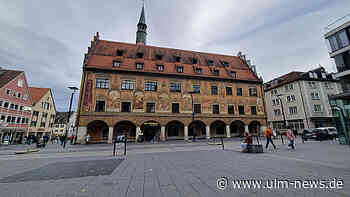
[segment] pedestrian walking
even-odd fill
[[[276,148],[275,144],[274,144],[272,139],[273,133],[271,129],[272,128],[267,127],[266,132],[265,130],[266,144],[266,149],[267,149],[270,142],[271,142],[271,143],[273,146],[275,150]]]
[[[290,142],[288,146],[292,148],[293,149],[295,149],[294,143],[294,139],[295,137],[293,132],[290,128],[288,125],[286,134]]]
[[[88,134],[86,137],[86,144],[89,144],[91,136]]]

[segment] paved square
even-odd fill
[[[295,151],[288,150],[286,145],[279,145],[277,151],[269,150],[262,154],[246,154],[238,152],[239,143],[226,143],[224,152],[219,146],[190,145],[176,146],[170,145],[166,148],[161,145],[155,145],[149,149],[142,146],[131,148],[126,158],[110,175],[81,177],[77,178],[51,180],[44,180],[10,183],[0,183],[0,196],[12,197],[25,196],[67,196],[126,197],[133,196],[146,197],[150,196],[181,197],[248,196],[349,196],[350,190],[350,157],[349,159],[350,147],[339,145],[335,142],[308,142],[304,144],[297,144]],[[107,159],[116,159],[109,156],[112,152],[87,152],[81,153],[77,152],[75,156],[62,153],[54,155],[44,155],[34,154],[30,156],[11,157],[7,160],[1,156],[0,178],[4,178],[52,164],[58,165],[57,161],[70,162],[80,161],[82,165],[94,160],[102,165]],[[218,190],[217,179],[221,177],[228,177],[230,181],[234,179],[257,179],[272,180],[276,179],[293,180],[337,179],[343,181],[344,185],[342,189],[299,189],[295,188],[273,189],[233,189],[232,185],[228,184],[225,190]]]

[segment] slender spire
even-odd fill
[[[141,44],[146,45],[147,29],[145,13],[144,8],[144,2],[143,0],[143,4],[140,18],[138,23],[137,26],[138,29],[136,35],[136,44]]]

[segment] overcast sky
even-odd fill
[[[238,51],[242,51],[257,67],[258,73],[267,81],[291,71],[305,71],[315,68],[320,64],[331,72],[336,72],[333,61],[329,57],[323,36],[325,27],[334,21],[350,12],[350,0],[243,0],[145,0],[146,21],[148,26],[148,44],[157,46],[201,51],[231,55],[237,55]],[[0,66],[9,69],[25,70],[28,82],[32,86],[53,88],[57,111],[68,111],[70,92],[66,87],[71,86],[80,86],[83,56],[86,51],[95,32],[99,31],[101,39],[125,42],[135,43],[136,28],[142,5],[141,0],[106,0],[102,1],[82,0],[62,0],[58,1],[48,0],[0,0]],[[78,97],[76,95],[75,100],[75,108]]]

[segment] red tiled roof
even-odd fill
[[[302,78],[302,76],[303,72],[300,72],[294,71],[274,79],[264,84],[269,84],[271,85],[263,90],[268,91],[270,90],[284,85],[300,79]],[[274,83],[272,82],[276,80],[279,82],[275,83]]]
[[[192,76],[227,79],[233,79],[230,73],[231,71],[236,72],[236,79],[259,82],[261,81],[246,64],[238,56],[232,56],[206,53],[167,48],[155,47],[156,46],[140,45],[102,40],[98,40],[95,48],[91,56],[87,62],[86,68],[94,68],[110,70],[119,70],[141,72],[165,74],[170,74],[188,76]],[[118,60],[122,63],[120,67],[113,67],[113,60]],[[143,63],[144,65],[142,70],[136,69],[136,63]],[[194,67],[198,67],[202,69],[202,73],[198,74],[194,71]],[[177,66],[183,66],[183,73],[178,73],[176,69]],[[164,71],[157,71],[157,65],[164,65]],[[117,56],[117,50],[123,50],[123,56]],[[137,58],[136,53],[143,53],[143,58]],[[211,71],[215,69],[219,71],[219,76],[216,75]],[[195,65],[190,61],[194,58],[199,62]],[[157,60],[155,56],[160,55],[162,56],[162,60]],[[181,57],[181,62],[176,62],[176,56]],[[224,66],[222,62],[227,62],[229,66]],[[213,61],[212,65],[207,64],[209,60]]]
[[[49,91],[50,91],[50,88],[41,88],[33,87],[29,87],[29,92],[32,98],[32,100],[34,104],[38,103],[43,96]]]
[[[24,72],[22,71],[10,70],[0,69],[0,88],[1,88],[8,83],[14,79],[22,73]]]

